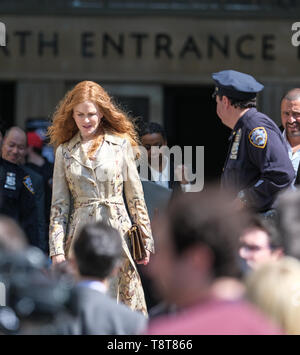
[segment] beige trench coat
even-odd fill
[[[124,189],[127,204],[132,220],[140,225],[147,237],[145,241],[146,248],[153,253],[154,249],[149,218],[144,199],[143,190],[137,170],[131,146],[127,139],[112,134],[106,133],[101,147],[98,151],[93,166],[82,148],[80,135],[78,132],[71,140],[57,147],[53,179],[53,191],[51,211],[49,240],[50,246],[50,256],[61,254],[65,254],[68,259],[72,253],[72,247],[80,229],[87,222],[103,221],[118,229],[121,234],[124,254],[124,262],[117,277],[111,283],[111,294],[134,310],[141,311],[147,313],[143,289],[136,265],[131,256],[129,239],[126,233],[131,226],[131,222],[124,203],[123,194]]]

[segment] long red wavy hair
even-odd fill
[[[61,144],[68,141],[78,132],[78,128],[73,117],[73,110],[75,106],[83,102],[88,101],[92,102],[97,105],[100,110],[104,115],[101,121],[102,126],[105,131],[111,133],[128,138],[133,146],[137,146],[139,143],[138,135],[136,131],[134,123],[125,112],[118,108],[106,91],[98,84],[92,81],[81,81],[73,89],[67,92],[65,96],[58,105],[52,119],[52,124],[48,129],[48,134],[50,139],[50,143],[56,148]],[[99,138],[95,139],[89,151],[89,156],[92,156],[97,149],[102,139],[101,135]]]

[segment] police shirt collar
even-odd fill
[[[245,114],[240,117],[235,126],[233,130],[235,131],[238,128],[246,121],[247,121],[248,117],[254,113],[258,111],[257,110],[256,108],[250,108],[249,110],[245,112]]]

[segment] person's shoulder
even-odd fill
[[[269,139],[269,137],[273,138],[274,136],[281,137],[281,133],[278,127],[274,121],[265,114],[255,110],[252,110],[248,115],[247,119],[243,121],[245,122],[244,126],[246,130],[246,133],[248,137],[248,142],[252,144],[255,148],[265,148]]]
[[[105,140],[112,143],[117,145],[122,146],[127,143],[125,142],[128,141],[127,137],[122,135],[122,136],[112,132],[106,132],[105,135]]]
[[[67,151],[72,151],[72,149],[76,147],[81,141],[80,133],[79,131],[73,135],[73,137],[66,141],[67,142],[62,143],[57,147],[56,152],[59,150],[64,151],[69,150]]]
[[[172,316],[163,316],[153,320],[147,332],[148,335],[160,335],[164,334],[177,335],[181,334],[207,335],[252,334],[281,334],[281,332],[262,315],[255,309],[243,301],[210,301],[205,304],[200,304]]]
[[[42,175],[31,167],[26,164],[22,167],[27,174],[29,174],[32,179],[38,181],[36,182],[42,183],[43,179]]]
[[[76,299],[76,313],[80,313],[93,314],[97,318],[101,319],[101,322],[107,322],[107,324],[118,324],[119,329],[123,329],[122,332],[130,334],[136,332],[136,330],[141,329],[146,326],[146,318],[141,313],[132,311],[129,307],[121,303],[117,303],[116,299],[113,298],[108,295],[86,287],[75,287],[73,294],[74,299]]]
[[[69,142],[73,141],[72,140],[59,144],[55,151],[55,159],[60,158],[70,158],[71,152],[72,154],[72,150],[74,146],[74,145]]]
[[[259,111],[255,110],[250,110],[252,111],[249,111],[247,120],[245,120],[245,126],[250,130],[252,130],[259,127],[263,127],[266,129],[275,131],[280,133],[280,131],[278,127],[274,121],[269,117],[265,114]]]
[[[116,300],[107,294],[85,287],[75,287],[75,291],[78,297],[86,300],[85,305],[89,306],[94,307],[99,310],[104,314],[104,313],[112,315],[118,315],[118,316],[128,320],[133,319],[139,319],[141,315],[138,313],[134,312],[133,313],[129,307],[121,303],[117,303]]]

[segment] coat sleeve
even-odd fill
[[[49,236],[49,252],[50,256],[64,254],[64,244],[65,240],[68,221],[70,205],[70,193],[66,179],[64,162],[61,144],[57,149],[55,159],[53,178],[53,186],[52,199],[50,219]]]
[[[255,147],[248,138],[248,150],[251,161],[260,171],[260,176],[255,185],[244,190],[246,196],[249,201],[251,207],[251,202],[260,212],[271,208],[275,200],[277,194],[282,190],[290,186],[296,176],[286,148],[276,132],[266,128],[267,135],[265,148]]]
[[[153,253],[154,253],[154,244],[152,236],[151,228],[147,208],[145,203],[143,190],[136,164],[135,163],[133,151],[131,144],[126,140],[124,144],[124,156],[125,160],[124,173],[124,190],[127,204],[132,220],[136,223],[141,226],[146,236],[145,245],[146,249]]]

